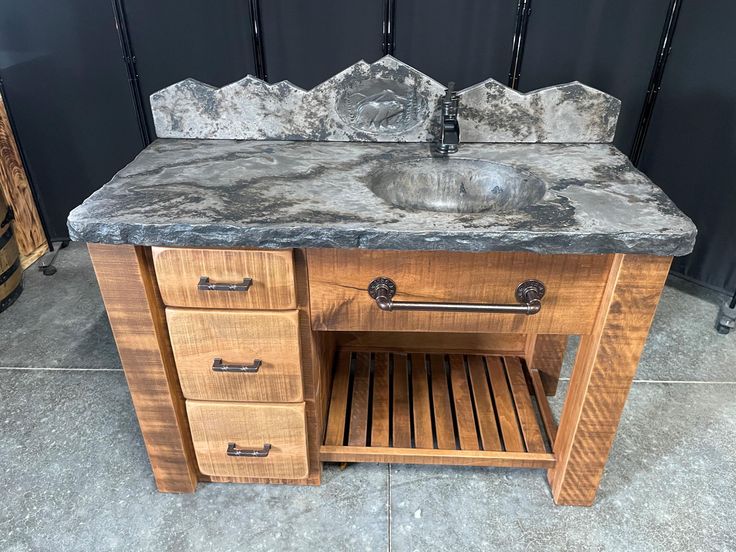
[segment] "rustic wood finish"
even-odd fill
[[[296,309],[296,298],[292,250],[265,251],[257,250],[193,249],[161,248],[155,247],[151,250],[164,303],[169,306],[232,309]],[[201,276],[206,276],[214,283],[241,283],[244,278],[252,278],[252,285],[248,291],[200,291],[197,287]]]
[[[539,334],[572,334],[588,332],[594,322],[609,272],[612,255],[540,255],[529,253],[475,253],[383,251],[333,249],[309,249],[307,253],[310,278],[310,298],[313,329],[346,331],[461,332]],[[541,313],[535,315],[400,311],[382,312],[367,293],[367,285],[378,276],[386,276],[394,280],[398,286],[397,300],[448,302],[515,303],[514,291],[524,279],[535,278],[544,282],[547,288]]]
[[[556,465],[555,456],[549,453],[528,453],[514,452],[447,450],[411,448],[371,447],[344,447],[323,445],[320,450],[321,459],[326,462],[362,462],[385,463],[418,464],[436,464],[483,467],[552,468]]]
[[[556,394],[559,377],[568,341],[568,336],[564,335],[531,335],[528,339],[525,357],[529,366],[539,372],[545,391],[548,396],[553,396]]]
[[[366,351],[407,352],[420,351],[433,352],[490,354],[502,356],[524,356],[526,351],[527,337],[521,334],[459,333],[394,332],[329,332],[337,337],[337,345],[355,351],[361,350]]]
[[[625,255],[616,255],[600,311],[590,334],[582,337],[574,367],[553,450],[558,460],[557,466],[548,472],[556,504],[590,505],[594,500],[596,492],[620,418],[671,262],[671,258]]]
[[[169,342],[164,310],[145,249],[122,245],[103,245],[89,244],[89,250],[105,304],[152,467],[158,489],[167,492],[194,492],[197,482],[197,470],[183,398],[179,385]]]
[[[307,455],[307,445],[304,404],[277,404],[223,403],[196,401],[186,401],[195,451],[200,470],[207,475],[231,477],[245,477],[287,479],[302,479],[307,477],[309,469]],[[266,443],[272,447],[266,457],[243,457],[227,456],[228,443],[235,443],[239,449],[261,450]]]
[[[48,246],[41,221],[11,127],[3,100],[0,95],[0,196],[4,195],[8,203],[13,209],[15,217],[14,230],[21,256],[22,267],[26,268],[48,250]]]
[[[303,398],[300,349],[299,344],[299,319],[297,311],[238,311],[167,308],[166,313],[172,346],[183,394],[187,399],[237,401],[276,402],[301,402]],[[262,360],[262,364],[256,373],[215,372],[212,368],[214,358],[221,358],[223,363],[236,364],[251,364],[256,359]]]

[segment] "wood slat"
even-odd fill
[[[539,371],[535,369],[531,369],[530,374],[532,381],[536,400],[541,417],[551,445],[554,445],[557,431],[557,426],[546,398],[545,391],[542,378]]]
[[[473,412],[472,400],[466,374],[465,365],[465,361],[463,355],[457,355],[453,354],[449,355],[450,369],[450,374],[452,389],[460,447],[463,450],[480,450],[475,422],[475,416]]]
[[[487,356],[486,359],[498,419],[505,450],[515,452],[522,452],[525,450],[522,438],[517,421],[513,400],[506,379],[505,371],[500,358]]]
[[[429,449],[434,448],[434,441],[432,429],[432,417],[431,406],[429,396],[429,388],[425,363],[425,355],[420,353],[415,353],[411,355],[412,365],[412,383],[415,444],[416,448]]]
[[[481,436],[483,450],[501,451],[502,447],[497,424],[495,413],[488,383],[486,371],[482,357],[475,355],[470,355],[468,359],[469,370],[479,429]]]
[[[433,400],[435,425],[438,448],[446,450],[456,449],[456,445],[449,394],[446,375],[444,365],[444,359],[442,355],[432,354],[430,358],[432,390],[432,396]]]
[[[353,380],[353,387],[348,444],[352,446],[365,446],[367,442],[368,412],[370,377],[370,353],[357,353],[355,369]]]
[[[351,352],[347,351],[340,352],[338,362],[333,381],[331,399],[326,432],[324,442],[328,445],[342,445],[344,441],[349,382]]]
[[[410,408],[408,386],[407,357],[402,354],[394,354],[393,383],[393,446],[405,448],[411,446],[411,429]]]
[[[388,353],[375,353],[375,360],[372,407],[371,446],[382,447],[389,447],[389,357]]]
[[[532,404],[526,379],[519,359],[514,357],[504,357],[504,361],[515,404],[519,422],[528,452],[546,452],[546,450],[543,439]]]

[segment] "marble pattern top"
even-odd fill
[[[696,230],[692,222],[616,148],[607,144],[461,144],[459,153],[444,160],[432,159],[430,144],[283,141],[185,140],[159,139],[68,216],[70,238],[80,241],[140,245],[281,248],[308,247],[470,251],[521,250],[543,253],[636,253],[660,255],[683,255],[692,251]],[[542,179],[547,187],[541,200],[513,211],[469,213],[436,212],[399,208],[377,197],[367,186],[377,171],[418,159],[451,164],[456,158],[495,161]]]
[[[390,55],[370,64],[360,61],[310,90],[305,90],[285,81],[269,84],[250,75],[219,89],[192,79],[186,79],[151,95],[151,106],[157,136],[161,138],[396,142],[417,142],[434,141],[438,133],[441,97],[447,87]],[[458,116],[462,142],[600,143],[610,143],[613,139],[620,108],[620,100],[576,81],[525,93],[509,88],[491,78],[459,92],[460,104]]]

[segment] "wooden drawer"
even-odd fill
[[[166,313],[172,347],[184,396],[189,399],[236,401],[299,402],[303,399],[300,360],[298,311],[225,311],[167,308]],[[213,363],[217,357],[226,365],[253,365],[256,359],[262,361],[255,372],[214,371]]]
[[[316,330],[367,331],[410,331],[573,334],[590,332],[601,300],[613,259],[613,255],[541,255],[530,253],[471,253],[383,251],[335,249],[310,249],[307,253],[312,327]],[[455,312],[381,311],[367,292],[368,284],[378,276],[388,277],[397,284],[396,301],[515,304],[515,288],[524,280],[536,278],[547,286],[540,313],[535,315]]]
[[[187,401],[187,409],[195,452],[200,471],[204,474],[212,476],[287,479],[304,479],[308,474],[307,444],[304,403],[283,405],[263,404],[223,403]],[[237,450],[247,450],[264,451],[264,445],[270,445],[267,456],[257,457],[228,455],[229,443],[234,443]]]
[[[152,247],[152,255],[163,302],[170,306],[239,309],[292,309],[296,307],[292,250],[263,251],[259,250],[188,249]],[[207,277],[212,284],[241,284],[246,277],[253,280],[248,290],[199,290],[200,277]]]

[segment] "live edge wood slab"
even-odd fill
[[[310,309],[310,290],[321,285],[309,279],[325,259],[324,250],[293,250],[297,313],[299,325],[307,446],[308,474],[300,479],[277,479],[266,477],[218,477],[203,474],[197,464],[182,391],[171,345],[164,306],[148,246],[89,244],[89,248],[122,361],[158,488],[170,492],[194,492],[198,481],[220,481],[319,484],[322,461],[412,462],[486,466],[534,467],[547,469],[553,497],[557,504],[590,505],[593,501],[670,264],[671,257],[623,254],[604,255],[590,266],[605,266],[594,301],[592,323],[578,333],[582,335],[559,425],[553,419],[544,395],[554,394],[567,336],[544,329],[544,333],[488,321],[486,327],[467,327],[453,337],[440,316],[437,328],[390,327],[391,331],[369,325],[349,331],[333,331],[324,317],[315,312],[315,295]],[[332,400],[349,389],[344,364],[347,351],[357,351],[351,412]],[[402,272],[409,266],[421,267],[430,255],[441,269],[447,256],[442,252],[406,252]],[[389,380],[388,353],[375,353],[375,373],[359,363],[374,351],[393,350]],[[376,253],[354,250],[341,253],[355,256],[355,263],[374,261]],[[442,381],[432,363],[448,358],[447,380]],[[416,367],[425,365],[433,367],[429,384]],[[500,425],[488,426],[486,413],[495,411]],[[490,267],[498,253],[478,253]],[[560,316],[575,319],[578,311],[568,307]],[[417,390],[435,395],[432,403],[422,400]],[[508,412],[514,412],[519,425],[508,426]],[[368,403],[373,408],[370,429],[366,421]],[[538,425],[531,405],[536,405],[542,425]],[[400,397],[410,397],[407,385],[413,390],[411,404]],[[374,377],[370,386],[359,378]],[[457,348],[447,347],[450,335]],[[389,435],[389,411],[394,418]],[[555,289],[550,290],[550,299],[554,305]],[[485,365],[489,375],[479,376]],[[444,385],[453,391],[448,399]],[[458,433],[454,435],[452,412]],[[341,424],[332,428],[333,418]]]

